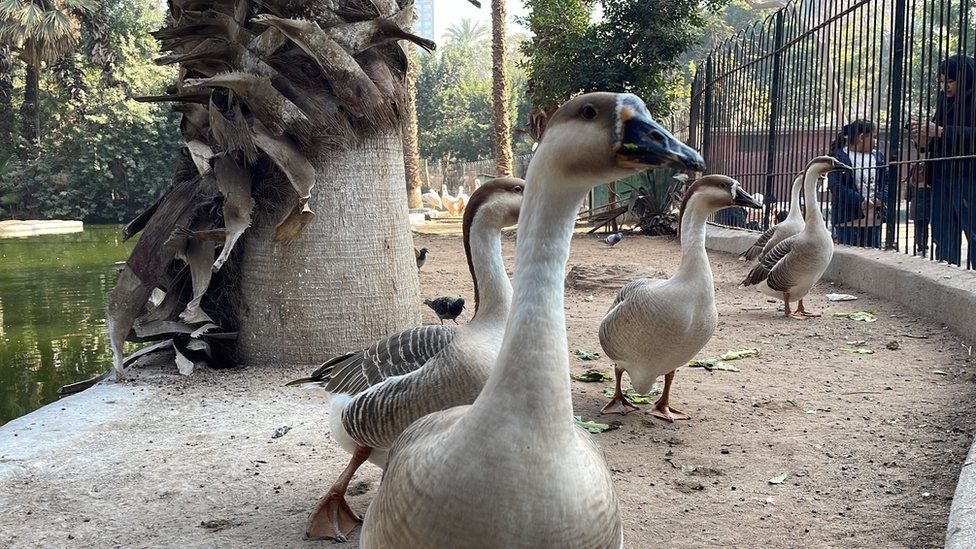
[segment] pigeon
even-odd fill
[[[623,237],[623,232],[618,232],[605,237],[602,241],[610,247],[612,247],[621,241]]]
[[[428,249],[425,247],[419,249],[415,248],[416,263],[418,270],[424,265],[427,259],[428,253]]]
[[[452,320],[457,324],[456,319],[462,312],[464,308],[464,299],[461,297],[439,297],[432,300],[428,298],[423,302],[435,312],[443,324],[445,320]]]

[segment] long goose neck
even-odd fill
[[[793,182],[791,189],[791,196],[790,205],[787,217],[795,219],[802,219],[803,215],[800,208],[800,195],[803,190],[803,180]]]
[[[805,209],[805,230],[814,230],[817,226],[824,227],[825,222],[818,203],[816,190],[820,175],[818,171],[814,170],[807,170],[803,186]]]
[[[681,262],[677,276],[707,279],[710,287],[712,274],[705,247],[706,225],[708,217],[711,213],[698,197],[692,196],[687,203],[680,228],[681,250]]]
[[[515,416],[533,437],[559,438],[575,436],[571,420],[572,408],[568,370],[568,348],[564,312],[564,276],[575,219],[586,190],[571,191],[553,188],[560,183],[545,178],[548,171],[546,158],[540,149],[530,167],[519,220],[515,267],[513,303],[497,364],[472,411],[472,417],[508,415]]]
[[[503,325],[508,315],[512,299],[512,286],[503,263],[500,229],[489,225],[475,222],[470,230],[468,251],[472,277],[475,283],[476,313],[469,325],[499,324]]]

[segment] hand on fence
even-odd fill
[[[913,138],[919,144],[927,143],[930,139],[940,137],[942,136],[942,128],[933,122],[929,121],[923,122],[913,122],[910,126],[910,131]]]

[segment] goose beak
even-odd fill
[[[681,142],[644,112],[629,105],[625,105],[618,111],[620,140],[616,153],[618,165],[628,168],[643,169],[670,167],[681,170],[704,171],[705,166],[704,160],[698,152]]]
[[[738,206],[748,207],[758,209],[762,209],[762,203],[760,202],[754,197],[742,189],[740,185],[737,182],[733,184],[732,190],[733,198],[733,203]]]
[[[833,168],[829,171],[846,171],[853,172],[853,168],[836,159],[832,159],[833,163]]]

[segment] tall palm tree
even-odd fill
[[[489,29],[480,21],[464,18],[459,23],[455,23],[447,29],[444,34],[444,39],[448,42],[459,44],[473,44],[487,39],[489,35]]]
[[[0,4],[0,43],[7,44],[18,50],[26,66],[24,99],[21,108],[22,137],[28,144],[36,145],[40,130],[38,103],[41,63],[57,61],[74,47],[78,40],[78,25],[74,15],[95,10],[94,0],[3,0]]]
[[[495,163],[497,176],[512,176],[512,162],[511,131],[509,117],[509,91],[506,58],[506,38],[505,34],[506,18],[505,0],[492,0],[492,66],[493,77],[492,84],[493,106],[493,134]]]
[[[0,158],[6,158],[12,150],[12,140],[14,131],[13,98],[13,57],[9,46],[5,44],[0,44]]]
[[[414,15],[411,0],[211,0],[169,0],[171,24],[153,34],[170,53],[157,62],[180,65],[180,78],[164,96],[141,98],[147,101],[171,101],[182,116],[183,155],[170,186],[157,201],[125,228],[125,237],[143,232],[108,299],[109,331],[119,373],[124,340],[160,340],[177,349],[176,363],[184,372],[203,362],[233,361],[254,364],[307,366],[419,321],[418,279],[408,226],[400,128],[407,58],[400,39],[432,50],[435,44],[405,31]],[[158,286],[166,291],[165,298],[146,312],[148,297]]]

